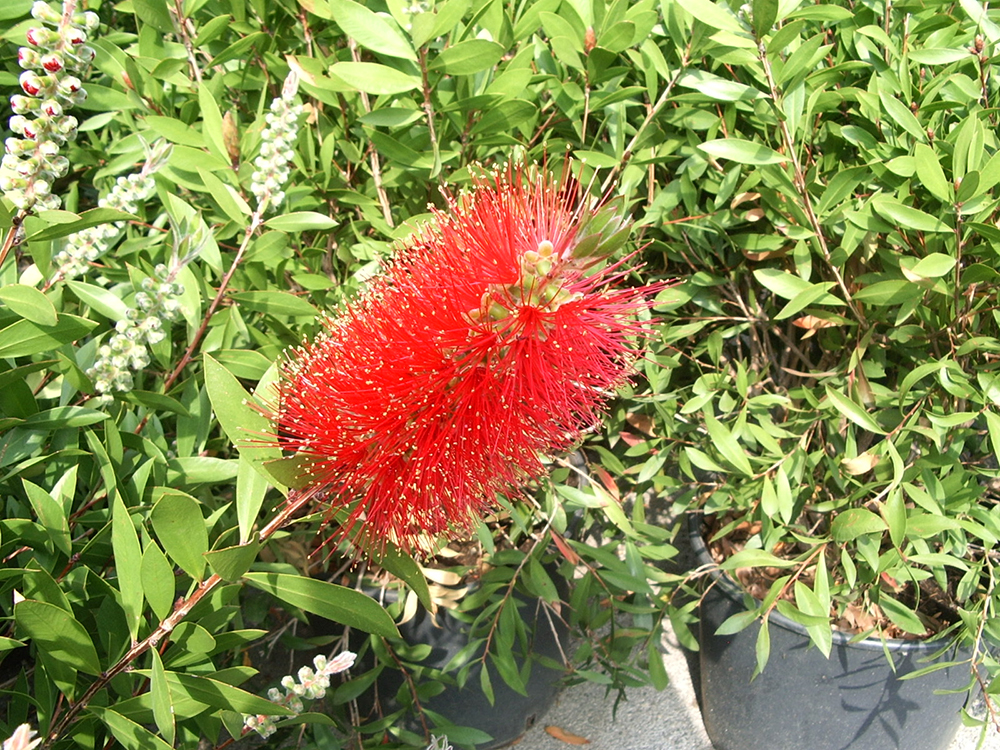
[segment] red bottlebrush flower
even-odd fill
[[[568,450],[599,421],[609,394],[628,380],[644,328],[635,318],[663,285],[612,289],[626,272],[603,259],[628,235],[613,209],[583,196],[581,186],[565,172],[561,180],[531,168],[513,167],[479,179],[399,250],[362,296],[327,323],[327,332],[293,352],[284,367],[275,422],[280,447],[310,458],[309,492],[350,513],[341,532],[378,547],[387,539],[411,551],[444,532],[465,532],[500,493],[509,492],[545,471],[540,456]]]

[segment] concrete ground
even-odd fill
[[[714,750],[703,726],[688,661],[682,649],[669,641],[669,635],[664,644],[665,661],[671,684],[661,693],[651,688],[633,690],[628,693],[628,701],[620,705],[616,719],[612,717],[613,698],[606,700],[603,687],[589,683],[572,687],[563,693],[558,702],[516,745],[516,750],[570,750],[574,747],[584,747],[593,750]],[[979,745],[980,729],[962,728],[949,750],[973,750],[978,747],[988,750],[1000,750],[1000,736],[994,731]],[[559,739],[546,732],[546,727],[555,727],[590,742],[575,744]],[[807,748],[782,748],[774,746],[773,750],[811,750]]]

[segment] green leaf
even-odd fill
[[[925,141],[927,137],[924,129],[908,107],[883,88],[878,91],[883,110],[890,120],[893,121],[909,134],[921,142]]]
[[[742,447],[730,431],[714,417],[710,410],[703,411],[705,424],[712,442],[719,453],[736,471],[746,476],[752,476],[754,471]]]
[[[177,31],[174,27],[171,15],[168,9],[168,4],[166,0],[132,0],[132,10],[140,21],[151,26],[161,33],[171,34]]]
[[[72,668],[94,676],[101,674],[101,668],[96,649],[86,628],[68,612],[54,605],[39,601],[25,599],[14,605],[14,617],[18,631],[18,637],[28,637],[34,641],[38,649],[46,652],[49,656],[62,662]]]
[[[450,75],[468,75],[480,72],[491,68],[501,60],[506,51],[503,45],[484,39],[469,39],[443,49],[432,61],[428,67],[433,70],[441,70]]]
[[[648,671],[651,683],[655,689],[663,691],[669,683],[669,677],[664,665],[663,654],[660,649],[657,639],[650,639],[647,648]]]
[[[226,581],[235,581],[242,577],[249,569],[257,557],[260,547],[258,542],[254,541],[243,545],[209,551],[204,555],[213,572]]]
[[[749,610],[735,613],[722,622],[715,632],[718,636],[731,635],[740,632],[756,621],[758,613],[756,610]]]
[[[67,314],[59,314],[56,326],[42,326],[27,320],[20,320],[0,330],[0,358],[10,358],[31,356],[53,350],[64,344],[73,342],[86,335],[97,326],[97,322]]]
[[[273,229],[286,232],[294,232],[310,230],[328,230],[337,226],[337,222],[327,215],[311,211],[297,211],[278,215],[267,220],[264,225]]]
[[[154,530],[166,554],[193,579],[201,582],[205,569],[204,553],[208,551],[208,536],[204,519],[198,502],[192,496],[173,490],[167,490],[155,504],[150,514],[150,520]]]
[[[137,639],[138,630],[142,621],[143,593],[141,574],[142,553],[137,533],[131,517],[118,492],[114,492],[112,516],[112,546],[121,600],[121,606],[124,611],[130,634],[134,643]]]
[[[150,540],[145,547],[140,565],[140,576],[145,598],[156,616],[161,620],[165,619],[171,612],[174,604],[175,591],[174,570],[156,543]]]
[[[878,604],[890,620],[899,628],[909,633],[922,636],[927,633],[927,628],[921,621],[914,611],[897,600],[887,595],[883,591],[879,597]]]
[[[735,138],[727,138],[708,141],[699,145],[698,148],[714,157],[726,159],[739,163],[753,165],[779,164],[788,161],[787,157],[759,143]]]
[[[41,487],[23,478],[22,483],[30,503],[39,523],[44,527],[56,549],[68,557],[72,554],[72,543],[68,520],[63,506]]]
[[[165,671],[158,650],[154,648],[149,650],[151,655],[150,697],[152,705],[154,720],[160,733],[172,747],[174,743],[175,733],[175,721],[169,685],[167,681]]]
[[[219,206],[228,218],[238,226],[242,227],[246,226],[248,218],[253,211],[242,197],[230,186],[226,184],[208,169],[199,167],[198,173],[210,196]]]
[[[935,151],[924,143],[916,143],[914,150],[914,158],[916,166],[916,174],[922,184],[939,200],[946,205],[954,202],[954,188],[946,178]]]
[[[887,527],[885,521],[879,516],[865,508],[851,508],[840,513],[835,517],[831,525],[831,535],[836,542],[844,542],[851,541],[863,535],[884,532]]]
[[[238,469],[236,481],[236,502],[238,523],[240,531],[240,543],[243,544],[249,541],[251,532],[258,516],[269,486],[267,478],[253,466],[248,456],[241,454],[238,461]]]
[[[797,564],[793,561],[781,558],[766,550],[753,548],[746,548],[735,553],[729,557],[719,566],[721,570],[727,571],[745,567],[791,567]]]
[[[171,745],[142,726],[109,708],[104,708],[89,704],[87,711],[97,716],[105,725],[118,742],[127,750],[171,750]]]
[[[168,472],[168,481],[172,484],[189,485],[207,483],[224,483],[236,478],[238,471],[237,461],[205,456],[186,456],[168,460],[167,464]]]
[[[68,236],[90,227],[114,222],[138,220],[136,216],[116,209],[106,208],[95,208],[78,215],[66,212],[69,221],[64,221],[31,234],[28,238],[29,242],[35,242],[51,240]]]
[[[921,259],[909,269],[904,269],[904,274],[908,276],[916,276],[924,279],[937,278],[947,275],[953,270],[957,263],[957,259],[952,256],[939,253],[931,253]]]
[[[25,419],[21,426],[28,429],[46,431],[58,429],[83,427],[105,421],[109,416],[105,413],[97,410],[79,406],[62,406],[38,412]]]
[[[701,70],[688,70],[678,78],[677,85],[695,90],[701,94],[718,101],[748,101],[764,97],[763,92],[750,86],[723,78]]]
[[[197,88],[203,123],[202,131],[210,151],[227,165],[230,158],[224,142],[223,129],[223,118],[217,102],[213,95],[210,86],[202,85]]]
[[[754,676],[760,674],[765,668],[770,656],[770,646],[769,623],[766,617],[761,622],[760,629],[758,633],[755,646],[756,664],[754,672]]]
[[[113,321],[124,320],[127,316],[129,309],[125,302],[103,287],[75,280],[67,280],[66,284],[76,297],[101,315]]]
[[[720,6],[707,0],[678,0],[678,4],[685,10],[711,29],[724,30],[743,36],[748,36],[746,30],[731,10],[725,5]]]
[[[243,577],[249,584],[270,594],[282,601],[311,613],[365,632],[386,637],[400,637],[395,624],[385,610],[370,597],[361,592],[324,581],[300,576],[275,573],[248,573]]]
[[[419,76],[407,74],[394,68],[376,63],[360,62],[338,62],[331,66],[329,70],[330,76],[340,80],[353,89],[376,95],[384,95],[401,93],[418,88],[422,84]]]
[[[778,16],[779,4],[778,0],[752,0],[751,7],[751,17],[755,35],[759,38],[763,36],[771,30]]]
[[[380,549],[370,545],[365,548],[367,553],[376,564],[401,580],[414,592],[423,606],[429,611],[433,612],[435,608],[426,579],[421,568],[412,557],[387,540]]]
[[[43,326],[55,326],[58,322],[56,310],[52,302],[40,291],[32,287],[21,284],[7,284],[0,287],[0,300],[13,312],[25,319]]]
[[[843,394],[827,386],[825,390],[828,399],[835,409],[848,419],[864,429],[877,434],[886,434],[885,430],[881,428],[871,415],[860,406]]]
[[[265,436],[274,434],[270,422],[261,412],[251,406],[252,398],[232,374],[209,355],[204,355],[206,389],[214,411],[225,434],[238,449],[241,457],[246,456],[254,468],[269,482],[274,482],[274,478],[264,466],[265,462],[282,460],[282,454],[275,441],[269,444]],[[241,536],[249,532],[249,528],[241,525]],[[283,492],[283,486],[291,486],[280,482],[275,482]],[[244,521],[252,520],[243,516]]]
[[[168,670],[164,673],[173,696],[191,699],[214,708],[235,711],[246,714],[262,714],[278,716],[288,716],[293,713],[285,707],[216,679],[209,677],[183,673]],[[135,670],[139,675],[148,676],[148,670]]]
[[[376,53],[414,61],[418,60],[412,45],[400,31],[395,22],[351,0],[327,0],[330,16],[345,33],[364,47]]]
[[[884,196],[878,196],[871,201],[872,207],[882,216],[905,229],[929,232],[951,232],[954,230],[949,225],[932,215],[905,205]]]
[[[247,309],[267,314],[280,316],[301,317],[312,319],[320,314],[318,310],[306,300],[284,291],[270,290],[272,291],[249,291],[230,294],[231,299]]]

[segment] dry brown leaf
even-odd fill
[[[744,214],[744,219],[750,222],[754,222],[758,221],[764,217],[764,213],[763,209],[759,208],[755,208],[748,211]]]
[[[620,431],[619,436],[625,443],[631,447],[638,445],[644,442],[644,439],[634,434],[624,431]]]
[[[851,476],[856,476],[867,473],[878,464],[880,457],[867,452],[865,452],[854,458],[845,458],[841,460],[841,465],[845,473]]]
[[[553,737],[565,743],[573,745],[583,745],[590,744],[590,740],[580,736],[571,733],[557,726],[551,725],[547,725],[544,730]]]
[[[743,192],[736,195],[731,202],[730,209],[733,210],[741,204],[745,202],[754,201],[758,200],[761,196],[760,193],[752,192]]]
[[[751,251],[744,249],[742,251],[744,255],[748,260],[755,261],[761,261],[773,258],[783,257],[785,255],[789,252],[790,246],[786,246],[777,250]]]
[[[641,432],[649,436],[655,436],[655,424],[653,420],[649,415],[638,413],[630,413],[626,415],[627,423]]]
[[[837,326],[837,323],[812,315],[805,315],[791,322],[796,326],[807,330],[802,339],[808,338],[815,334],[820,329]]]

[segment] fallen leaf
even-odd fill
[[[792,321],[793,325],[807,330],[802,339],[808,338],[813,335],[819,330],[824,328],[836,326],[838,323],[811,315],[806,315]]]
[[[580,736],[571,733],[557,726],[549,725],[545,727],[545,731],[555,738],[565,743],[575,745],[583,745],[590,744],[590,740]]]
[[[865,452],[854,458],[845,458],[841,460],[841,465],[845,473],[851,476],[857,476],[868,472],[878,464],[880,457],[867,452]]]
[[[632,427],[649,436],[655,436],[655,424],[653,420],[649,415],[637,413],[630,413],[626,415],[626,420]]]
[[[731,202],[730,209],[733,210],[741,204],[745,202],[758,200],[761,196],[760,193],[752,192],[743,192],[736,195]]]
[[[754,222],[758,221],[764,217],[764,213],[763,209],[759,208],[755,208],[746,212],[744,216],[745,221]]]

